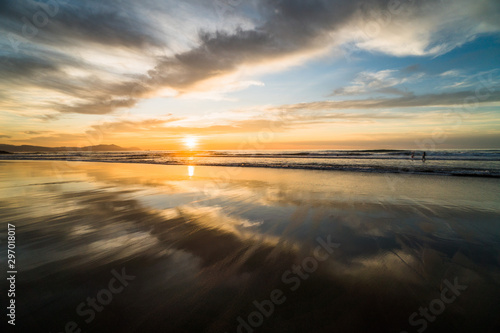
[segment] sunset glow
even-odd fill
[[[183,139],[184,144],[187,149],[192,150],[196,148],[198,143],[198,139],[196,137],[190,136],[188,136]]]
[[[0,0],[0,209],[4,270],[8,274],[3,323],[19,332],[103,332],[110,333],[202,332],[346,333],[409,332],[500,332],[500,13],[499,0]]]
[[[114,1],[57,2],[57,14],[49,13],[46,25],[37,28],[36,35],[24,36],[28,28],[22,18],[40,17],[49,8],[37,2],[6,0],[0,37],[3,52],[0,56],[0,144],[55,147],[109,144],[153,150],[369,149],[374,148],[417,149],[430,140],[435,148],[498,148],[500,144],[500,30],[498,1],[373,1],[194,1],[153,0],[145,4],[130,0]]]

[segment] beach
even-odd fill
[[[52,161],[0,161],[0,214],[2,238],[6,238],[7,224],[16,225],[16,282],[17,326],[23,330],[62,332],[80,329],[84,332],[157,332],[415,332],[419,331],[494,332],[500,327],[497,314],[500,308],[500,179],[496,178],[319,170],[300,170],[182,165],[169,165]]]
[[[0,292],[3,311],[0,333],[21,332],[77,333],[429,333],[500,333],[500,1],[282,0],[15,1],[0,1],[0,259],[3,281]]]
[[[78,150],[64,150],[52,152],[47,151],[33,152],[18,152],[11,154],[0,155],[0,160],[51,160],[89,162],[130,163],[172,165],[244,167],[313,170],[351,171],[377,173],[424,174],[439,175],[471,176],[500,178],[500,150],[494,149],[455,149],[449,150],[437,149],[427,152],[427,158],[423,161],[421,151],[390,149],[360,150],[295,150],[291,151],[271,150],[240,151],[236,150],[204,151],[98,151],[83,148]]]

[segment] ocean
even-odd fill
[[[124,163],[138,163],[172,165],[226,166],[235,167],[256,167],[298,169],[358,171],[366,172],[385,173],[435,174],[444,175],[469,176],[500,177],[500,150],[436,150],[426,151],[426,161],[422,160],[422,151],[378,149],[380,150],[346,150],[260,151],[143,151],[111,152],[77,151],[55,152],[20,153],[0,155],[1,160],[57,160]]]

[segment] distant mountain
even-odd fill
[[[96,151],[139,151],[143,149],[135,147],[129,147],[125,148],[113,144],[109,145],[100,145],[81,147],[49,147],[26,145],[19,145],[21,146],[12,145],[0,144],[0,151],[9,152],[43,152],[47,151],[51,152],[62,151],[78,151],[82,152],[89,151],[87,152]]]

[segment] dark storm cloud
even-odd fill
[[[54,105],[57,111],[91,114],[102,114],[111,112],[118,107],[130,107],[136,103],[129,97],[113,97],[117,93],[111,84],[91,75],[84,77],[75,77],[65,72],[62,67],[69,66],[79,69],[84,72],[99,69],[91,63],[93,59],[84,59],[65,48],[90,43],[121,47],[141,49],[149,45],[160,45],[159,39],[155,37],[155,30],[148,24],[146,16],[142,15],[127,1],[108,1],[104,3],[96,1],[74,2],[52,0],[46,1],[23,0],[19,1],[5,0],[0,7],[0,19],[3,23],[0,29],[4,38],[0,40],[4,52],[0,53],[0,83],[9,91],[22,91],[29,87],[41,88],[84,100],[74,105]],[[13,96],[6,95],[4,101],[14,101]]]
[[[41,50],[35,54],[26,53],[24,54],[0,56],[0,87],[5,86],[7,91],[21,91],[29,87],[41,88],[76,97],[84,98],[89,95],[95,95],[94,89],[88,87],[100,88],[100,91],[105,91],[102,81],[92,77],[84,78],[74,78],[63,71],[65,66],[77,68],[95,69],[94,67],[86,63],[82,59],[77,59],[63,53],[45,50]],[[13,98],[8,94],[1,97],[5,101]]]
[[[76,79],[64,73],[55,73],[64,55],[57,55],[43,59],[37,63],[30,58],[40,50],[29,50],[29,54],[16,54],[17,63],[5,70],[12,76],[29,74],[31,70],[51,74],[37,80],[30,77],[23,79],[26,84],[39,86],[82,99],[74,105],[55,105],[55,110],[65,113],[104,114],[113,112],[116,108],[133,106],[138,99],[153,95],[156,90],[165,87],[174,88],[181,93],[191,91],[199,82],[234,72],[240,66],[262,63],[320,48],[333,44],[332,32],[337,32],[361,13],[366,14],[371,10],[388,7],[386,1],[268,0],[257,0],[249,6],[255,11],[251,15],[255,24],[254,28],[238,28],[230,30],[200,30],[198,44],[185,51],[169,56],[159,57],[154,67],[146,73],[140,73],[134,78],[124,77],[108,83],[97,79]],[[45,26],[39,29],[36,37],[29,40],[32,47],[41,48],[46,46],[57,47],[70,58],[70,51],[63,51],[65,47],[74,45],[97,44],[130,49],[148,54],[148,47],[166,47],[168,42],[150,19],[147,13],[174,8],[173,4],[161,4],[150,1],[141,4],[130,1],[111,1],[57,2],[58,8]],[[21,34],[25,18],[32,20],[35,13],[43,9],[39,3],[29,0],[18,1],[5,0],[0,7],[0,19],[5,22],[3,29],[12,36]],[[205,1],[189,1],[194,7],[198,4],[199,9],[208,10]],[[92,66],[87,63],[74,64],[83,70],[87,70]],[[404,95],[402,91],[386,91],[390,93]],[[412,96],[404,96],[399,102],[403,102]],[[440,1],[426,1],[426,6]]]
[[[53,0],[45,1],[23,0],[18,1],[10,0],[4,0],[0,10],[0,18],[5,22],[4,29],[11,33],[30,39],[36,37],[36,43],[56,45],[65,45],[77,43],[92,42],[101,44],[139,48],[148,45],[161,45],[159,39],[155,37],[156,31],[148,22],[147,17],[133,6],[133,2],[125,1],[61,1]]]
[[[186,88],[200,81],[216,76],[226,74],[236,69],[239,65],[246,64],[259,63],[269,59],[273,59],[300,52],[310,48],[319,47],[322,38],[326,38],[331,30],[340,25],[352,15],[358,6],[354,2],[348,3],[337,1],[323,1],[319,0],[309,1],[285,1],[268,0],[259,2],[259,9],[261,16],[265,19],[264,23],[250,30],[238,29],[230,33],[218,31],[213,33],[207,32],[200,32],[200,46],[172,57],[162,59],[154,69],[148,73],[151,81],[181,89]]]
[[[9,78],[27,77],[30,78],[38,72],[43,71],[54,71],[58,69],[58,65],[50,60],[45,59],[26,56],[18,57],[13,57],[7,56],[1,57],[0,55],[0,73],[2,77],[2,80]]]
[[[217,31],[213,32],[201,31],[199,35],[199,46],[173,56],[160,58],[156,66],[146,74],[138,77],[136,82],[124,79],[122,83],[108,84],[107,88],[101,87],[99,96],[77,104],[56,106],[56,109],[62,112],[101,114],[112,112],[116,107],[128,107],[135,104],[134,99],[148,94],[162,87],[167,86],[183,91],[204,80],[232,72],[240,65],[256,63],[300,52],[311,47],[319,46],[319,38],[349,18],[356,9],[356,4],[337,1],[288,1],[265,0],[258,2],[257,9],[263,22],[254,29],[246,30],[239,28],[231,32]],[[33,42],[39,44],[57,45],[64,46],[69,44],[90,42],[125,47],[139,47],[162,44],[155,37],[156,31],[130,2],[109,1],[104,4],[96,1],[81,3],[72,2],[60,3],[47,25],[41,29]],[[2,7],[1,18],[7,22],[6,28],[8,32],[19,34],[22,29],[23,17],[31,18],[41,6],[33,1],[25,1],[17,2],[9,0]],[[75,84],[73,79],[61,74],[52,79],[45,78],[40,82],[33,82],[32,77],[26,80],[28,85],[38,85],[81,98],[86,98],[84,90],[94,91],[94,84]],[[17,56],[15,66],[9,66],[8,62],[4,63],[11,75],[25,75],[36,70],[54,72],[60,64],[60,59],[56,56],[36,62],[29,58]],[[84,70],[86,65],[79,64]]]
[[[80,99],[80,103],[70,105],[57,103],[53,103],[53,108],[64,113],[99,114],[104,114],[112,112],[115,108],[124,107],[132,107],[137,102],[132,98],[112,98],[117,92],[114,86],[95,76],[77,77],[73,77],[64,71],[63,67],[67,65],[78,67],[86,65],[74,59],[69,58],[63,54],[47,54],[41,53],[38,57],[31,56],[9,57],[0,57],[0,74],[3,82],[8,84],[12,88],[22,89],[28,87],[35,87],[44,89],[48,91],[57,92],[69,96]],[[7,94],[6,96],[2,96],[4,101],[14,102],[15,100]],[[88,65],[88,69],[93,68]]]
[[[211,32],[203,31],[199,33],[200,45],[188,51],[160,59],[153,69],[133,83],[118,84],[111,88],[110,94],[134,98],[141,97],[163,86],[168,86],[183,91],[204,80],[230,73],[240,65],[245,64],[259,63],[269,59],[273,59],[300,52],[312,47],[318,47],[321,41],[331,29],[342,24],[359,7],[355,4],[329,1],[261,1],[258,7],[261,15],[264,19],[264,23],[251,30],[246,30],[239,28],[230,33],[221,31]],[[95,107],[91,101],[88,105],[81,105],[76,108],[65,108],[65,112],[71,111],[78,112]],[[110,107],[102,110],[111,112],[114,108]]]

